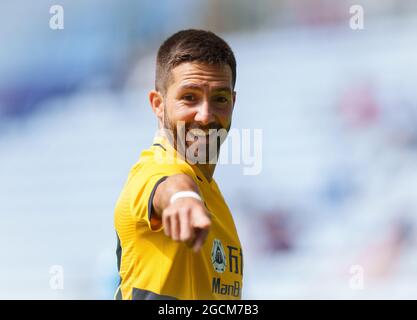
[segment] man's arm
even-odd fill
[[[197,199],[189,197],[176,199],[171,205],[170,200],[175,193],[182,191],[191,191],[199,193],[198,186],[191,177],[185,174],[178,174],[170,176],[164,181],[158,185],[154,195],[152,203],[153,207],[152,213],[154,218],[161,220],[166,235],[177,241],[181,241],[185,242],[193,247],[194,251],[198,251],[204,243],[211,225],[210,216],[203,202]]]

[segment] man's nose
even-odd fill
[[[194,120],[200,122],[201,124],[206,125],[214,121],[215,120],[212,110],[208,101],[203,101],[198,107],[197,113],[196,114]]]

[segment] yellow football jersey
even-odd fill
[[[189,164],[181,159],[166,138],[157,137],[150,148],[142,152],[139,160],[130,171],[127,181],[116,204],[114,221],[118,240],[117,252],[120,283],[115,296],[116,299],[240,299],[242,292],[243,258],[241,245],[231,213],[214,179],[209,182],[196,165]],[[160,223],[152,218],[152,199],[157,186],[167,177],[175,174],[186,174],[193,178],[198,186],[200,194],[211,216],[212,222],[206,241],[200,251],[196,253],[184,243],[175,241],[165,235]]]

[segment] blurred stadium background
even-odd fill
[[[417,252],[416,248],[417,192],[417,2],[412,0],[274,0],[226,0],[196,1],[104,0],[40,1],[6,0],[0,3],[0,250],[0,299],[112,299],[117,283],[113,213],[114,205],[131,166],[152,140],[157,125],[147,101],[147,93],[153,86],[155,53],[161,41],[177,30],[191,27],[209,29],[222,35],[234,49],[238,62],[237,101],[233,124],[234,128],[263,129],[262,173],[255,176],[243,176],[242,164],[218,167],[215,176],[236,219],[245,253],[244,299],[333,298],[417,298]],[[351,30],[349,9],[354,3],[364,7],[365,30]],[[56,3],[64,7],[64,30],[51,30],[49,8]],[[56,264],[63,267],[64,288],[57,290],[50,284]]]

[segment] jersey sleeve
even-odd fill
[[[151,162],[143,164],[137,171],[129,183],[129,193],[130,211],[133,219],[139,223],[146,223],[151,230],[156,232],[162,230],[162,225],[159,220],[153,218],[152,211],[152,203],[154,194],[159,184],[163,182],[167,178],[172,175],[179,174],[186,174],[192,177],[194,181],[197,181],[196,177],[191,167],[186,164],[159,164]]]

